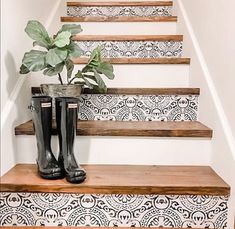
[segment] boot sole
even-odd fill
[[[39,171],[39,174],[42,178],[47,179],[53,180],[60,179],[64,178],[64,175],[60,173],[46,174],[40,173]]]

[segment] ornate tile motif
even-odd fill
[[[115,195],[81,194],[38,193],[1,193],[0,206],[0,226],[80,226],[111,227],[115,226],[120,227],[151,227],[208,228],[227,228],[227,217],[228,209],[227,205],[228,197],[224,196],[182,195],[123,195],[119,194]]]
[[[154,17],[161,16],[159,17],[168,16],[172,16],[172,7],[170,6],[118,6],[114,6],[106,7],[108,6],[90,7],[79,7],[69,6],[67,9],[67,16],[82,17],[92,16],[97,17],[124,17],[122,16],[129,17]]]
[[[130,58],[147,58],[170,57],[181,57],[182,53],[182,45],[183,45],[181,41],[79,41],[78,44],[81,48],[83,50],[82,55],[84,57],[89,57],[93,49],[95,49],[99,45],[102,49],[102,53],[103,57],[108,58],[123,58],[121,57]]]
[[[81,100],[79,110],[79,120],[105,120],[128,121],[196,121],[198,114],[198,95],[126,95],[96,94],[85,94],[81,96]]]

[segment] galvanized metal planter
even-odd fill
[[[41,84],[41,88],[44,95],[45,94],[52,97],[52,98],[59,97],[65,97],[63,96],[70,97],[80,97],[82,90],[82,85],[78,84],[65,85],[57,84]]]

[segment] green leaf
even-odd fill
[[[81,26],[76,24],[64,24],[61,29],[58,33],[65,31],[67,31],[71,33],[71,35],[75,35],[81,32],[82,32]]]
[[[94,68],[99,72],[97,73],[103,74],[109,79],[114,79],[115,76],[113,72],[114,72],[113,66],[109,63],[105,62],[101,62],[103,63],[100,63],[100,65]]]
[[[82,69],[82,73],[93,72],[94,72],[93,67],[94,66],[87,65]]]
[[[82,78],[83,76],[82,72],[79,70],[78,71],[75,75],[77,78]]]
[[[33,44],[34,47],[37,46],[43,47],[48,49],[49,48],[48,44],[46,44],[40,41],[34,41]]]
[[[22,64],[20,68],[20,74],[26,74],[30,72],[30,71],[26,66]]]
[[[70,44],[70,41],[71,33],[67,31],[62,31],[64,32],[59,33],[56,37],[53,44],[60,48],[65,47],[65,46]]]
[[[51,41],[49,36],[46,30],[43,25],[39,22],[35,20],[30,20],[32,21],[29,21],[25,29],[25,31],[28,35],[29,37],[38,42],[38,45],[40,42],[40,46],[44,47],[49,48],[50,44],[51,46]]]
[[[46,63],[54,67],[55,66],[60,63],[64,61],[67,57],[67,50],[63,50],[58,48],[53,48],[55,49],[50,49],[47,54],[46,57]]]
[[[95,85],[93,85],[93,90],[95,90],[97,92],[102,93],[106,93],[107,92],[107,88],[100,88],[99,86]]]
[[[91,54],[90,58],[88,62],[88,65],[97,66],[102,62],[101,54],[101,50],[100,47],[98,47],[94,49]]]
[[[84,81],[86,86],[91,89],[93,89],[94,85],[93,87],[93,84],[89,83],[91,82],[89,81],[85,78],[83,78]]]
[[[54,67],[49,67],[44,70],[43,74],[49,76],[53,76],[58,74],[62,72],[63,71],[64,63],[61,63],[59,64]]]
[[[69,58],[76,58],[80,57],[83,52],[83,51],[76,43],[72,41],[67,47],[69,52]]]
[[[39,71],[45,68],[46,66],[45,60],[47,52],[40,51],[36,50],[32,50],[29,52],[25,53],[25,54],[22,61],[23,65],[29,70],[34,72]]]
[[[67,72],[67,76],[69,79],[72,75],[72,73],[74,69],[74,65],[72,61],[68,59],[65,63],[66,65]]]
[[[107,88],[103,80],[100,75],[96,72],[94,72],[94,76],[96,80],[97,85],[98,83],[98,87],[100,90],[98,91],[106,92],[107,90]]]

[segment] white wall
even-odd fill
[[[214,129],[214,135],[212,141],[212,151],[211,164],[213,168],[232,188],[232,193],[230,201],[230,219],[228,228],[232,228],[235,210],[235,158],[234,160],[235,151],[234,147],[235,125],[234,119],[235,115],[235,107],[233,104],[233,99],[235,96],[235,91],[233,87],[235,84],[235,47],[232,42],[235,37],[235,26],[234,28],[235,15],[233,11],[235,7],[235,1],[231,0],[227,1],[225,5],[223,1],[219,1],[185,0],[177,0],[179,20],[177,32],[185,35],[184,40],[184,49],[185,55],[190,56],[192,60],[190,68],[190,85],[194,87],[201,87],[199,119]]]
[[[18,73],[22,58],[24,53],[32,48],[32,40],[25,34],[24,29],[28,20],[36,19],[43,23],[48,28],[56,28],[59,22],[59,17],[57,13],[64,1],[58,0],[39,0],[35,1],[29,0],[2,0],[1,3],[1,77],[1,153],[1,174],[5,173],[10,168],[15,164],[15,145],[14,126],[28,119],[29,115],[27,108],[30,98],[30,76],[23,76]]]

